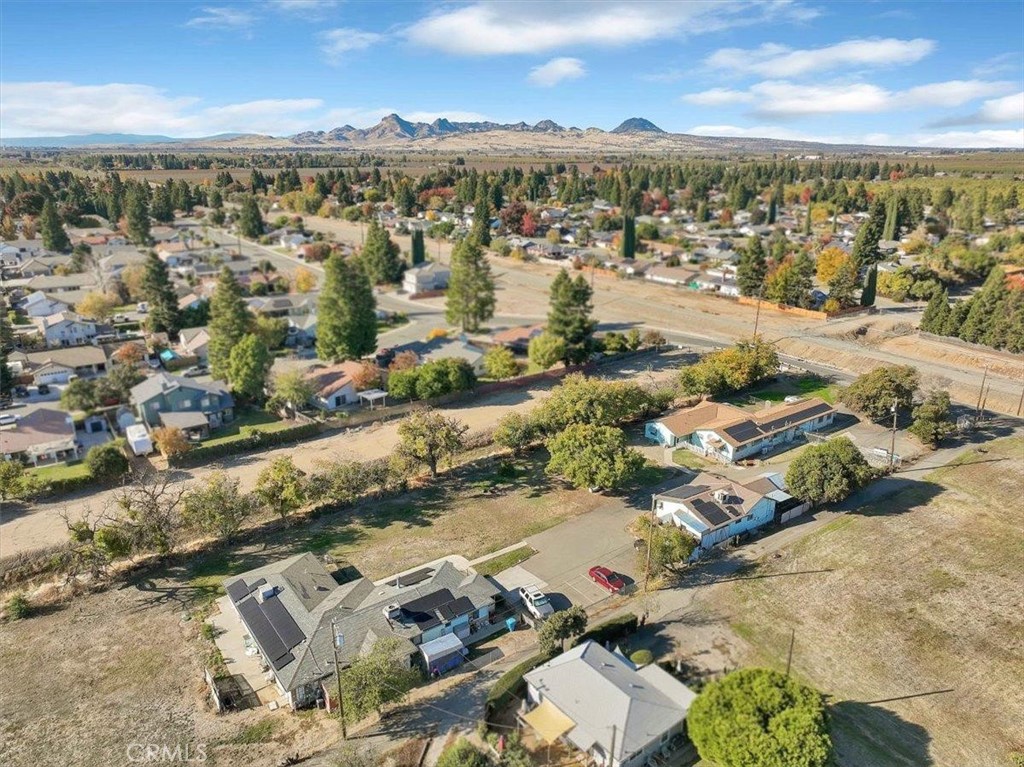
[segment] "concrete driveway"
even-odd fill
[[[524,576],[532,576],[532,582],[545,589],[557,610],[574,604],[587,608],[609,597],[609,593],[589,579],[587,572],[593,565],[604,565],[625,578],[628,587],[634,583],[636,575],[636,556],[633,546],[633,537],[625,528],[639,512],[618,499],[586,515],[568,521],[525,540],[539,552],[518,567],[506,572],[511,580],[518,581],[515,585],[523,585]],[[504,585],[503,573],[496,578]]]

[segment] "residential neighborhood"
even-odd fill
[[[925,24],[923,8],[690,3],[436,4],[266,2],[190,8],[158,0],[151,4],[15,4],[5,9],[0,138],[0,758],[5,766],[193,763],[328,767],[1010,767],[1024,763],[1020,597],[1024,590],[1024,149],[1019,102],[1021,9],[1002,4],[943,8],[943,25]]]

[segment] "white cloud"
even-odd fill
[[[772,77],[792,77],[842,68],[883,67],[916,63],[936,49],[934,41],[920,38],[910,40],[888,39],[856,39],[816,49],[795,50],[778,44],[766,43],[755,49],[728,48],[718,50],[704,61],[709,68]]]
[[[956,107],[977,99],[1004,93],[1015,86],[1011,83],[974,80],[925,84],[902,91],[893,91],[868,83],[837,83],[817,85],[800,84],[782,80],[755,83],[746,90],[732,90],[717,88],[682,96],[684,101],[700,105],[753,104],[752,112],[763,117],[779,119],[817,114],[856,113],[874,113],[915,108]]]
[[[585,75],[584,63],[580,59],[565,57],[553,59],[542,65],[532,68],[527,78],[532,84],[543,87],[551,87],[565,80],[577,79]]]
[[[281,10],[288,12],[306,12],[323,10],[337,5],[337,0],[270,0],[271,5]]]
[[[252,14],[244,10],[234,7],[203,7],[200,14],[188,20],[186,26],[209,29],[242,29],[250,27],[255,20]]]
[[[1012,73],[1019,74],[1022,69],[1022,54],[1018,52],[1008,52],[988,58],[972,69],[972,75],[976,77],[990,77]]]
[[[90,133],[118,133],[157,134],[175,137],[197,137],[226,132],[249,132],[276,135],[287,135],[308,130],[325,130],[349,123],[361,128],[373,125],[385,115],[396,112],[413,121],[431,122],[441,116],[458,121],[481,121],[489,119],[475,112],[458,110],[404,112],[393,107],[367,108],[326,108],[323,100],[316,98],[265,99],[208,106],[195,97],[169,95],[164,91],[147,85],[115,83],[91,86],[60,82],[2,82],[0,86],[5,97],[0,104],[0,124],[4,137],[49,136]]]
[[[940,133],[915,133],[907,135],[895,135],[883,133],[849,134],[812,134],[775,125],[737,126],[727,125],[697,125],[684,132],[696,135],[721,137],[760,138],[835,144],[853,144],[877,146],[888,146],[962,148],[997,148],[1024,149],[1024,130],[986,130],[975,132],[964,131]]]
[[[568,46],[591,45],[620,47],[668,37],[697,34],[769,21],[805,21],[818,13],[793,0],[764,0],[746,4],[737,0],[581,0],[577,2],[552,3],[541,0],[521,0],[515,3],[480,0],[469,5],[444,8],[407,27],[405,33],[410,41],[423,46],[461,55],[492,55],[545,52]]]
[[[949,117],[932,123],[929,127],[940,127],[989,124],[1010,123],[1024,124],[1024,92],[985,101],[979,110],[970,114]]]
[[[378,43],[384,39],[384,35],[377,33],[350,28],[336,28],[321,33],[321,50],[330,62],[337,63],[343,60],[344,54],[354,51],[364,50]]]

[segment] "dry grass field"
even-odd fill
[[[793,672],[832,697],[833,730],[840,766],[997,767],[1010,764],[1010,752],[1024,749],[1024,638],[1021,609],[1024,573],[1024,438],[1010,438],[993,442],[925,478],[919,485],[869,508],[845,516],[800,541],[741,580],[715,592],[716,609],[729,616],[733,629],[753,648],[743,662],[785,667],[791,629],[795,631]]]

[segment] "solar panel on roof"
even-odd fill
[[[697,499],[692,502],[694,509],[710,523],[713,528],[730,521],[730,516],[715,504],[702,499]]]
[[[261,586],[267,583],[266,578],[261,578],[248,586],[248,593],[251,593],[255,591]]]
[[[723,431],[733,439],[740,443],[748,441],[759,436],[761,432],[757,425],[751,421],[745,421],[735,425],[724,428]]]
[[[459,616],[472,611],[474,608],[472,601],[467,597],[461,597],[451,602],[443,604],[438,607],[437,611],[445,621],[450,621]]]
[[[238,603],[238,609],[246,624],[264,655],[269,662],[273,663],[287,654],[289,649],[285,647],[280,637],[261,608],[260,604],[253,599],[246,599]]]
[[[290,650],[305,639],[305,635],[278,597],[274,596],[263,601],[262,606],[263,611],[286,648]]]
[[[244,580],[239,579],[226,586],[226,591],[231,600],[236,603],[243,598],[249,593],[249,589]]]
[[[425,568],[400,576],[396,580],[396,585],[401,586],[408,586],[417,584],[429,578],[434,571],[432,568]]]
[[[284,655],[270,662],[274,669],[279,671],[290,663],[295,659],[292,653],[289,652]]]

